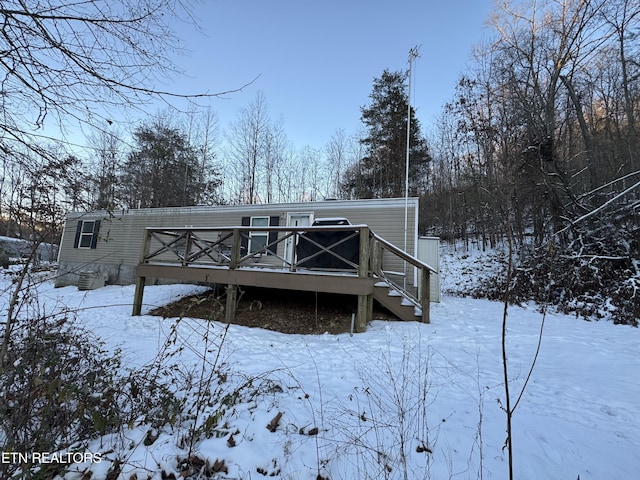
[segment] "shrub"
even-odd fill
[[[0,451],[21,453],[71,451],[82,448],[88,440],[114,431],[139,419],[146,420],[150,417],[162,421],[170,420],[182,408],[174,395],[145,371],[123,372],[119,352],[112,353],[105,350],[103,344],[88,331],[77,326],[68,313],[14,320],[4,364],[0,373]],[[49,478],[65,469],[65,464],[22,465],[15,463],[2,463],[0,467],[0,479],[9,478],[22,469],[23,476]]]
[[[616,323],[638,326],[640,315],[640,244],[638,237],[640,230],[637,226],[633,209],[629,207],[612,212],[594,220],[573,226],[568,234],[569,239],[563,242],[551,241],[540,247],[521,248],[518,254],[519,259],[512,275],[511,301],[515,303],[534,301],[555,306],[564,313],[575,313],[589,319],[610,318]],[[502,299],[505,288],[504,280],[507,276],[501,272],[478,286],[473,295],[497,300]]]
[[[4,365],[0,374],[0,396],[3,400],[0,404],[0,449],[7,452],[53,452],[70,447],[79,440],[89,438],[115,428],[120,422],[119,410],[115,401],[117,390],[116,374],[120,366],[118,355],[111,355],[104,351],[101,345],[87,332],[73,326],[66,315],[59,316],[32,318],[14,322]],[[3,476],[10,475],[17,465],[3,464]]]

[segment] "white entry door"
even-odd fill
[[[307,213],[287,213],[287,226],[310,226],[313,221],[313,212]],[[294,259],[294,254],[295,250],[293,241],[293,237],[289,237],[285,242],[285,257],[288,262],[293,263]]]

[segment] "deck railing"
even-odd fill
[[[334,226],[280,227],[275,226],[265,227],[187,227],[169,228],[147,227],[142,249],[141,263],[179,263],[183,266],[222,266],[234,269],[242,267],[267,268],[277,267],[295,271],[321,256],[335,258],[342,266],[335,269],[358,272],[359,263],[354,262],[352,258],[340,252],[339,247],[353,241],[361,236],[361,230],[367,230],[363,238],[369,238],[369,228],[365,225]],[[343,234],[332,243],[318,241],[317,232]],[[303,242],[312,247],[304,257],[300,256],[300,245]],[[257,234],[267,235],[267,239],[262,245],[258,238]]]
[[[207,267],[233,270],[256,269],[276,270],[292,272],[314,271],[374,279],[387,284],[399,292],[421,310],[422,321],[429,322],[429,299],[430,273],[436,273],[434,269],[371,231],[367,225],[333,225],[329,226],[270,226],[261,227],[239,226],[217,227],[146,227],[140,261],[140,265],[166,265],[186,267]],[[143,277],[137,286],[134,304],[134,314],[140,313],[144,281]],[[371,310],[372,300],[371,295],[359,295],[358,311]],[[413,285],[414,267],[417,271],[419,290]],[[398,264],[405,267],[402,272],[398,271]],[[403,286],[397,279],[403,277]],[[407,287],[407,280],[410,275],[411,279]]]

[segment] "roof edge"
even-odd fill
[[[406,204],[418,207],[418,197],[396,197],[394,198],[364,199],[342,200],[329,200],[310,202],[299,202],[277,203],[224,205],[206,205],[179,207],[166,207],[131,209],[117,209],[113,211],[102,210],[86,211],[72,211],[67,213],[67,218],[79,219],[85,217],[91,218],[100,217],[108,217],[121,215],[168,214],[211,212],[222,210],[230,212],[237,211],[244,211],[253,209],[258,210],[269,210],[278,209],[285,210],[288,208],[303,208],[307,207],[332,205],[345,206],[372,205],[378,205],[382,204],[403,206]]]

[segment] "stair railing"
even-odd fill
[[[395,289],[417,307],[421,310],[422,321],[426,323],[430,323],[430,287],[431,273],[438,273],[434,268],[411,255],[379,236],[375,232],[371,232],[372,253],[371,256],[371,270],[374,276],[381,279],[389,286]],[[404,263],[416,268],[418,270],[419,286],[416,290],[415,295],[411,290],[400,285],[392,279],[390,273],[384,269],[383,260],[385,251],[389,253],[392,257],[396,257]],[[405,275],[407,273],[391,272],[396,275]]]

